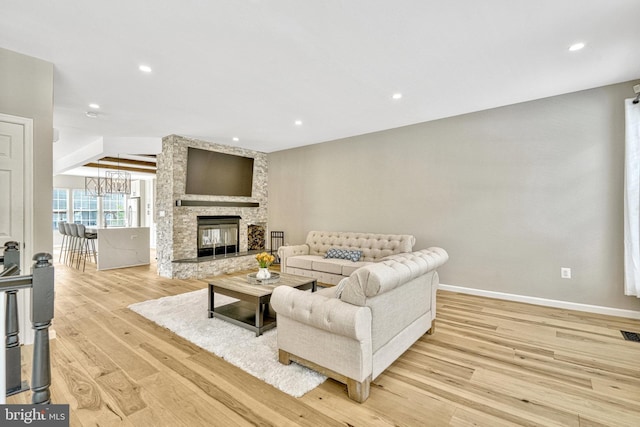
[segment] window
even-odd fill
[[[58,223],[62,221],[68,221],[68,197],[69,193],[67,189],[54,188],[53,193],[53,230],[58,230]]]
[[[103,202],[102,209],[106,224],[107,227],[119,227],[125,226],[125,194],[105,194],[103,197]]]
[[[87,196],[84,189],[73,189],[73,222],[79,224],[83,224],[88,227],[97,227],[97,216],[98,212],[97,205],[97,198],[94,196]]]

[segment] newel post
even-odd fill
[[[20,258],[19,243],[15,241],[7,241],[4,245],[4,268],[14,265],[20,268]]]
[[[51,374],[50,363],[49,334],[49,328],[54,315],[54,268],[50,261],[52,257],[50,253],[37,253],[32,259],[37,262],[32,266],[32,273],[33,283],[31,303],[31,322],[35,331],[34,340],[31,387],[32,391],[32,404],[49,404],[51,400],[50,395]]]
[[[24,384],[21,377],[21,351],[19,339],[19,322],[18,317],[17,290],[10,290],[6,292],[5,315],[6,334],[5,338],[6,358],[6,392],[8,396],[22,392],[28,388],[26,382]],[[20,258],[19,243],[14,241],[5,242],[4,253],[4,268],[14,267],[9,275],[17,275],[20,271]]]

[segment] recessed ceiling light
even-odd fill
[[[569,47],[569,51],[577,51],[582,49],[585,47],[585,43],[580,42],[574,44]]]
[[[392,96],[392,98],[398,100],[396,99],[400,99],[402,98],[402,94],[400,93],[394,93]]]
[[[88,117],[91,118],[97,118],[98,116],[98,114],[96,112],[88,111],[84,114]]]
[[[151,73],[152,70],[150,66],[146,65],[140,65],[139,68],[139,70],[145,73]]]
[[[296,126],[300,126],[302,125],[302,121],[300,120],[296,120],[295,123]]]
[[[95,109],[99,109],[100,107],[100,105],[95,103],[90,103],[89,106],[90,108]]]
[[[239,138],[238,137],[234,137],[232,138],[234,142],[238,142],[239,140]]]

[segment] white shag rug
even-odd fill
[[[277,335],[277,328],[271,329],[257,338],[253,332],[217,318],[208,319],[208,299],[207,288],[196,291],[132,304],[128,308],[135,312],[223,359],[284,392],[295,397],[300,397],[325,381],[326,377],[314,371],[294,363],[284,365],[278,362]],[[214,300],[216,307],[238,300],[216,293]]]

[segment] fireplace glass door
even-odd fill
[[[237,222],[233,223],[227,223],[227,221],[216,221],[220,223],[211,223],[215,221],[204,221],[209,223],[202,223],[198,225],[198,256],[224,255],[239,252],[239,226]]]

